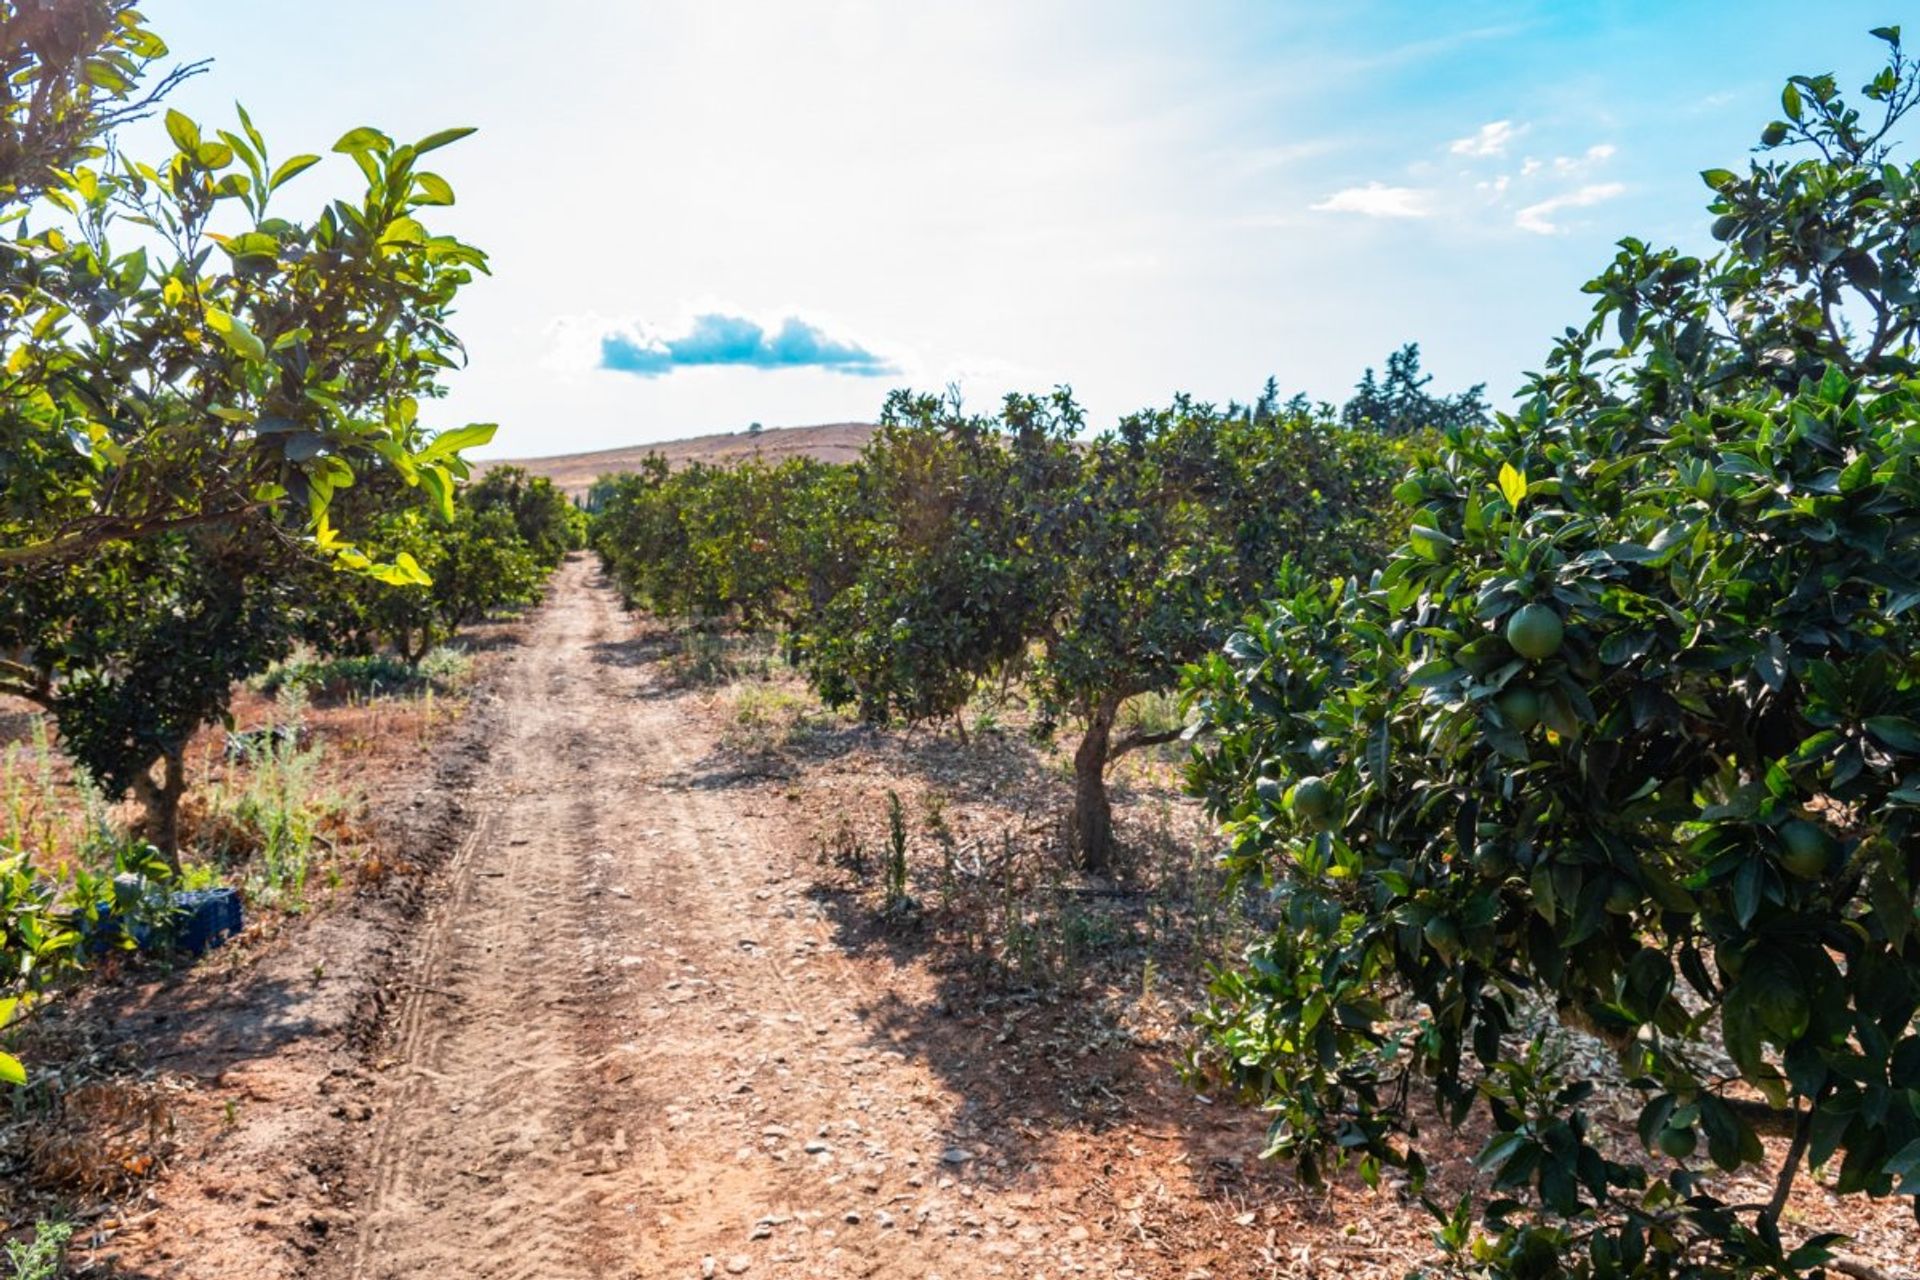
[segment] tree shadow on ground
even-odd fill
[[[882,874],[873,864],[840,877],[824,869],[805,894],[829,929],[832,945],[848,957],[880,961],[903,977],[871,985],[855,1010],[876,1051],[892,1050],[927,1069],[955,1099],[943,1127],[947,1143],[974,1156],[954,1176],[1020,1190],[1047,1163],[1152,1148],[1156,1156],[1178,1153],[1194,1184],[1210,1198],[1295,1196],[1299,1190],[1284,1170],[1258,1160],[1264,1125],[1260,1117],[1208,1098],[1180,1078],[1181,1046],[1150,1019],[1135,1018],[1142,1001],[1159,1002],[1159,993],[1141,990],[1141,973],[1171,971],[1170,981],[1198,983],[1201,966],[1197,950],[1167,931],[1165,902],[1155,887],[1066,875],[1002,894],[992,881],[1002,868],[984,867],[971,904],[952,910],[956,897],[931,884],[923,859],[913,889],[928,900],[916,909],[889,912],[874,887]],[[1041,853],[1028,864],[1057,857],[1061,835],[1041,838]],[[1054,950],[1021,970],[1020,947]],[[1123,837],[1146,840],[1137,823],[1123,823]],[[944,764],[949,748],[934,748],[932,765]],[[1016,928],[1049,937],[1009,938]],[[1056,802],[1067,793],[1056,781]]]

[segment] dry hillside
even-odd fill
[[[485,467],[513,465],[547,477],[571,496],[583,496],[598,476],[635,470],[648,454],[659,453],[675,468],[694,462],[725,463],[756,455],[774,463],[795,456],[810,456],[824,461],[849,462],[857,456],[875,429],[871,423],[840,423],[767,429],[752,435],[745,432],[725,433],[591,452],[545,457],[490,460]]]

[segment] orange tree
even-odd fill
[[[1386,551],[1388,494],[1404,453],[1370,426],[1354,429],[1306,415],[1223,412],[1181,396],[1169,409],[1133,415],[1079,452],[1076,481],[1064,500],[1047,497],[1063,514],[1048,553],[1057,567],[1050,598],[1029,632],[1039,651],[1032,679],[1046,713],[1070,716],[1082,728],[1075,751],[1074,846],[1082,868],[1104,874],[1112,869],[1114,839],[1105,776],[1112,761],[1133,750],[1178,737],[1183,729],[1114,731],[1127,698],[1176,687],[1182,667],[1211,651],[1289,562],[1332,571],[1369,566]]]
[[[455,294],[485,265],[480,251],[426,228],[428,209],[453,201],[451,187],[421,161],[469,130],[452,129],[404,146],[373,129],[352,129],[334,145],[364,180],[359,195],[332,201],[310,222],[291,221],[273,207],[274,194],[321,159],[301,154],[277,162],[243,111],[232,129],[209,129],[174,110],[165,115],[171,151],[148,164],[117,145],[117,127],[152,110],[179,71],[142,93],[141,78],[168,51],[127,0],[0,0],[0,471],[0,597],[9,603],[0,688],[50,705],[68,746],[116,786],[177,795],[177,779],[131,766],[168,755],[157,737],[220,715],[231,683],[274,650],[285,615],[269,598],[291,588],[290,553],[321,553],[345,569],[400,583],[425,577],[410,558],[377,563],[341,540],[330,518],[335,496],[356,483],[418,488],[448,516],[464,450],[491,437],[487,425],[429,433],[418,412],[461,351],[448,323]],[[0,1023],[72,953],[72,936],[46,927],[39,891],[6,897],[28,913],[0,920],[6,970],[21,977],[0,990]],[[33,872],[18,852],[5,865],[9,884]],[[18,1064],[0,1054],[0,1079],[18,1078]],[[223,627],[220,620],[252,619],[247,635]],[[109,652],[112,635],[133,647]]]
[[[750,629],[795,627],[843,586],[853,559],[847,543],[861,525],[848,505],[853,480],[846,467],[798,457],[770,467],[755,459],[726,467],[697,463],[675,472],[657,455],[650,455],[637,472],[603,478],[593,489],[592,544],[629,604],[643,604],[664,616],[718,623],[736,622]]]
[[[866,720],[956,718],[983,677],[1022,663],[1061,595],[1067,525],[1081,467],[1074,439],[1084,422],[1078,407],[1063,390],[1047,398],[1009,396],[999,417],[966,414],[955,400],[900,391],[889,398],[879,431],[860,457],[853,508],[865,522],[853,542],[852,576],[794,641],[794,647],[814,686],[830,705],[855,707]]]
[[[1631,240],[1588,290],[1599,299],[1591,322],[1557,345],[1524,410],[1485,432],[1455,431],[1402,484],[1411,533],[1372,580],[1304,581],[1191,677],[1220,745],[1195,761],[1194,780],[1230,833],[1235,872],[1273,886],[1285,924],[1215,984],[1204,1066],[1272,1111],[1271,1149],[1315,1176],[1345,1161],[1423,1171],[1413,1101],[1426,1090],[1451,1123],[1482,1111],[1490,1201],[1435,1207],[1456,1266],[1488,1276],[1801,1277],[1833,1260],[1837,1236],[1792,1232],[1784,1212],[1797,1176],[1814,1167],[1838,1194],[1920,1194],[1920,622],[1920,383],[1915,383],[1920,166],[1895,163],[1891,145],[1920,88],[1893,28],[1879,31],[1892,58],[1851,106],[1828,76],[1795,77],[1746,171],[1708,170],[1719,255],[1706,261]],[[1587,1029],[1618,1052],[1621,1088],[1639,1101],[1639,1150],[1605,1141],[1591,1103],[1596,1086],[1556,1053],[1555,1020]],[[1714,1170],[1767,1173],[1769,1194],[1729,1201]]]
[[[509,514],[517,535],[544,569],[556,567],[567,552],[584,546],[585,517],[547,477],[531,475],[519,466],[492,466],[465,490],[466,503],[480,513],[497,508]]]
[[[166,49],[124,0],[76,0],[72,4],[0,3],[0,203],[11,237],[0,242],[0,345],[6,352],[0,415],[0,567],[16,572],[84,557],[113,542],[218,521],[248,520],[310,537],[321,550],[343,554],[326,516],[331,497],[366,472],[390,471],[446,500],[459,474],[458,450],[488,439],[491,427],[466,427],[431,437],[417,420],[418,404],[460,352],[447,323],[455,293],[485,264],[479,251],[425,227],[423,210],[453,201],[450,185],[421,164],[427,154],[471,131],[457,128],[402,146],[372,128],[353,129],[335,144],[365,179],[359,197],[333,201],[309,224],[282,217],[272,208],[274,194],[321,158],[300,154],[276,163],[243,111],[234,130],[207,128],[174,110],[165,116],[173,151],[150,164],[108,147],[143,70]]]
[[[795,639],[813,681],[829,703],[855,706],[866,718],[922,720],[957,715],[981,679],[1009,671],[1025,676],[1038,696],[1045,730],[1066,719],[1078,725],[1072,831],[1079,864],[1097,874],[1112,871],[1114,844],[1106,775],[1112,760],[1181,731],[1115,731],[1126,699],[1175,686],[1181,667],[1213,648],[1290,557],[1322,567],[1369,563],[1386,545],[1380,522],[1399,448],[1370,429],[1353,430],[1304,415],[1215,409],[1181,396],[1166,410],[1137,414],[1091,442],[1077,439],[1085,418],[1066,391],[1046,398],[1010,396],[998,418],[966,415],[948,400],[902,394],[890,401],[885,424],[860,461],[858,509],[867,519],[852,580]]]

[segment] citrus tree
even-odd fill
[[[314,552],[346,570],[394,583],[426,581],[412,558],[374,559],[341,539],[330,516],[348,487],[415,490],[449,519],[463,450],[491,438],[488,425],[429,431],[420,414],[462,352],[448,325],[455,294],[486,266],[481,252],[426,226],[432,208],[453,202],[452,187],[422,160],[470,131],[453,128],[404,145],[369,127],[350,130],[333,147],[358,173],[358,194],[333,200],[308,222],[284,217],[275,196],[322,157],[304,153],[276,161],[243,110],[229,129],[166,112],[167,153],[143,160],[126,147],[121,126],[151,112],[189,67],[141,84],[167,48],[127,0],[0,0],[0,552],[0,693],[21,693],[53,711],[65,747],[112,789],[145,797],[154,833],[170,846],[185,734],[223,712],[232,684],[284,647],[295,586]],[[48,973],[47,958],[72,952],[72,931],[48,931],[29,850],[7,858],[8,900],[0,973]],[[0,981],[0,1026],[36,987]],[[0,1078],[15,1079],[18,1065],[0,1055]]]
[[[1369,564],[1388,547],[1385,514],[1402,451],[1371,428],[1349,429],[1321,418],[1256,411],[1222,412],[1181,397],[1167,409],[1133,415],[1078,453],[1076,479],[1068,499],[1045,495],[1065,516],[1045,551],[1060,566],[1053,597],[1032,622],[1031,640],[1040,647],[1033,680],[1048,715],[1072,717],[1082,729],[1075,753],[1074,845],[1082,868],[1103,874],[1111,869],[1114,841],[1106,774],[1112,762],[1132,750],[1177,738],[1181,727],[1115,732],[1126,699],[1176,687],[1181,669],[1213,649],[1290,561],[1330,570]]]
[[[455,294],[486,262],[480,251],[426,227],[426,211],[454,200],[450,185],[421,161],[471,130],[451,129],[405,146],[370,128],[352,129],[334,145],[365,181],[358,197],[330,202],[312,222],[291,221],[274,207],[276,193],[321,159],[308,153],[276,161],[242,110],[234,129],[215,129],[168,110],[171,153],[148,162],[125,152],[112,131],[151,99],[134,100],[140,73],[167,50],[126,2],[79,0],[72,4],[0,3],[0,164],[0,210],[9,234],[0,244],[0,346],[6,353],[0,420],[0,568],[18,571],[84,558],[117,541],[217,522],[256,521],[403,580],[405,566],[372,566],[341,546],[326,516],[332,496],[369,471],[389,471],[447,501],[460,474],[459,450],[488,439],[489,426],[429,434],[418,419],[419,404],[461,352],[447,322]]]
[[[1891,146],[1920,88],[1894,28],[1879,31],[1892,56],[1851,106],[1828,76],[1794,77],[1746,169],[1708,171],[1718,255],[1706,260],[1629,241],[1596,281],[1594,318],[1557,345],[1524,410],[1485,432],[1456,430],[1402,482],[1410,532],[1377,577],[1305,580],[1191,677],[1220,745],[1195,761],[1194,780],[1230,834],[1235,872],[1274,885],[1285,924],[1215,984],[1204,1066],[1272,1111],[1271,1148],[1314,1176],[1348,1161],[1425,1173],[1415,1121],[1422,1093],[1454,1124],[1478,1112],[1491,1199],[1436,1208],[1457,1265],[1492,1276],[1789,1277],[1829,1265],[1839,1237],[1796,1230],[1785,1211],[1796,1180],[1817,1169],[1836,1194],[1920,1194],[1920,621],[1920,417],[1913,254],[1920,241],[1920,167],[1896,162]],[[1633,1139],[1611,1141],[1595,1106],[1595,1085],[1555,1050],[1567,1022],[1611,1044],[1639,1118]],[[1730,1196],[1716,1173],[1758,1169],[1772,1188],[1759,1198]]]
[[[568,552],[585,546],[586,518],[547,477],[530,475],[524,468],[509,466],[491,467],[463,491],[467,504],[478,513],[498,508],[508,513],[518,537],[544,569],[555,568]]]
[[[849,544],[861,524],[849,504],[853,478],[846,467],[798,457],[770,467],[754,458],[728,467],[696,463],[676,472],[652,454],[638,472],[605,478],[595,486],[592,543],[629,603],[644,604],[663,616],[761,629],[796,626],[845,585],[854,563]]]
[[[897,391],[887,402],[881,426],[859,460],[854,508],[866,522],[855,538],[855,572],[796,639],[795,650],[817,690],[830,705],[854,707],[865,719],[921,721],[956,716],[984,677],[1020,664],[1058,603],[1066,569],[1062,552],[1081,465],[1073,439],[1084,423],[1079,408],[1064,389],[1049,397],[1009,396],[998,417],[967,414],[955,399]]]

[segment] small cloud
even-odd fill
[[[1422,189],[1390,186],[1374,181],[1363,186],[1344,189],[1311,206],[1314,211],[1358,214],[1378,218],[1424,218],[1432,213],[1430,192]]]
[[[1511,120],[1499,120],[1481,126],[1474,134],[1454,140],[1448,148],[1452,154],[1473,157],[1494,157],[1503,156],[1512,142],[1527,131],[1527,125],[1516,126]]]
[[[642,327],[619,328],[599,334],[598,367],[651,379],[683,368],[724,366],[762,369],[815,368],[859,376],[887,376],[899,372],[894,363],[855,341],[829,336],[824,329],[791,315],[770,329],[747,317],[711,312],[692,317],[677,333]]]
[[[1556,172],[1563,175],[1577,174],[1598,166],[1604,163],[1617,153],[1617,147],[1609,142],[1590,146],[1580,157],[1559,156],[1554,159],[1553,166]]]
[[[1515,216],[1515,226],[1534,234],[1552,235],[1564,229],[1551,219],[1553,215],[1564,209],[1587,207],[1615,198],[1624,193],[1624,184],[1616,183],[1591,184],[1520,209]]]

